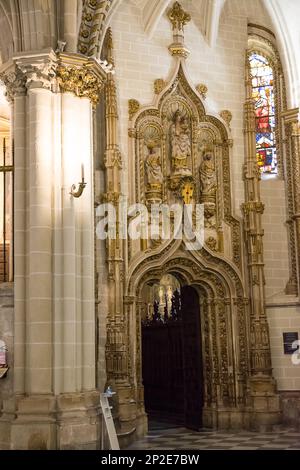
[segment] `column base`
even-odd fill
[[[0,423],[0,449],[13,450],[39,450],[96,449],[100,448],[100,423],[99,392],[90,392],[63,394],[58,396],[34,395],[27,397],[22,396],[13,398],[4,402]]]
[[[276,389],[276,382],[272,377],[260,375],[249,378],[250,394],[250,401],[252,410],[250,423],[253,430],[263,431],[272,430],[273,426],[280,424],[282,420],[282,416],[280,404],[280,398]]]
[[[203,408],[203,427],[221,430],[233,430],[250,429],[250,413],[248,409],[231,408],[227,408],[219,409],[208,407]]]

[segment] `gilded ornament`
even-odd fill
[[[183,182],[181,194],[183,200],[186,205],[190,204],[193,202],[194,188],[194,183],[190,178]]]
[[[128,102],[128,108],[130,121],[132,119],[134,115],[138,112],[140,108],[140,104],[137,100],[133,99],[130,99]]]
[[[183,31],[183,27],[191,20],[191,16],[186,12],[183,9],[179,2],[175,2],[173,6],[168,12],[168,17],[172,25],[174,31]]]
[[[173,44],[169,46],[169,50],[172,56],[176,56],[185,58],[185,59],[189,56],[190,52],[184,45],[177,44]]]
[[[204,84],[198,84],[196,87],[197,90],[203,99],[207,99],[206,98],[208,91],[208,87]]]
[[[79,68],[74,66],[59,66],[57,70],[57,75],[58,81],[60,86],[63,91],[75,93],[74,94],[79,97],[86,97],[90,99],[93,105],[97,105],[99,101],[101,91],[103,87],[103,81],[92,72],[89,67],[85,66]]]
[[[160,94],[165,87],[166,85],[165,81],[162,79],[156,79],[154,82],[154,91],[156,95]]]
[[[221,118],[225,121],[228,126],[229,128],[232,120],[232,116],[233,117],[231,112],[228,110],[222,110],[220,113]]]
[[[217,245],[218,245],[217,241],[214,237],[210,236],[205,242],[205,243],[210,250],[216,252],[217,252]]]

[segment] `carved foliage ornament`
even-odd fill
[[[229,128],[230,126],[230,124],[232,120],[232,113],[228,110],[222,110],[220,113],[221,118],[225,121],[228,126]]]
[[[138,112],[140,108],[140,104],[137,100],[133,99],[130,99],[128,102],[128,110],[130,119]]]
[[[95,56],[98,50],[106,19],[112,4],[114,0],[85,0],[82,15],[78,41],[78,52],[79,52],[90,57]]]
[[[16,60],[9,68],[0,74],[0,81],[6,86],[6,95],[9,100],[13,100],[15,95],[25,95],[27,91],[32,85],[49,90],[54,93],[61,91],[71,92],[80,97],[87,97],[95,105],[99,102],[100,94],[106,80],[106,68],[99,64],[91,61],[83,60],[64,54],[57,54],[52,51],[50,54],[33,54],[32,56]]]
[[[7,73],[0,73],[0,83],[3,83],[5,87],[5,96],[9,102],[13,101],[15,95],[24,95],[26,92],[26,78],[20,69],[17,66],[14,71],[11,71]]]
[[[99,101],[101,91],[103,87],[103,81],[92,72],[89,67],[84,66],[84,67],[79,68],[75,66],[58,66],[57,73],[58,81],[62,90],[65,91],[74,93],[77,97],[86,97],[90,99],[94,105],[97,105]]]
[[[196,87],[197,90],[203,99],[207,99],[206,98],[208,91],[208,87],[204,84],[198,84]]]

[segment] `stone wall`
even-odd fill
[[[300,391],[286,391],[280,393],[282,407],[283,417],[283,424],[290,426],[294,426],[300,430]]]
[[[279,297],[277,305],[270,305],[267,309],[268,318],[270,326],[270,332],[272,360],[274,375],[277,380],[277,384],[278,390],[283,391],[300,390],[300,365],[294,365],[292,361],[292,356],[284,354],[283,339],[283,332],[298,332],[299,338],[300,340],[300,310],[299,306],[295,305],[292,297],[288,302],[286,296],[282,299],[285,303],[281,305]]]

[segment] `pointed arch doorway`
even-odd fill
[[[192,286],[180,286],[174,276],[169,275],[162,278],[159,285],[152,286],[152,295],[148,304],[149,310],[147,320],[142,322],[142,372],[144,391],[145,410],[150,419],[166,421],[175,424],[179,424],[191,429],[200,429],[202,425],[203,391],[203,377],[200,305],[198,291]]]

